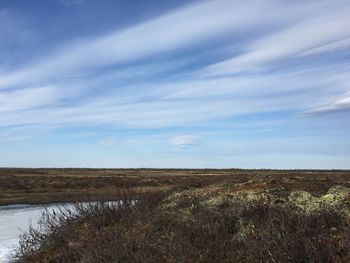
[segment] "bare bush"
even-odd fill
[[[21,245],[14,262],[182,262],[350,262],[350,240],[348,219],[336,211],[325,210],[309,213],[300,213],[287,206],[271,206],[259,201],[246,205],[225,202],[213,207],[206,206],[199,196],[185,196],[176,201],[178,205],[170,207],[165,206],[163,201],[167,195],[162,193],[143,195],[136,201],[130,197],[136,195],[126,192],[120,203],[94,203],[86,205],[78,204],[71,208],[62,208],[60,212],[54,214],[47,212],[43,214],[40,224],[41,229],[37,230],[32,229],[21,238]]]

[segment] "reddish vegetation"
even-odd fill
[[[73,210],[63,210],[55,215],[46,213],[41,220],[42,231],[30,230],[22,239],[15,262],[218,262],[350,262],[350,171],[226,170],[166,170],[148,169],[132,170],[42,169],[0,169],[0,203],[27,202],[55,202],[66,201],[119,199],[123,200],[121,205],[106,203],[92,204],[88,206],[79,205]]]
[[[89,206],[77,205],[75,210],[65,210],[60,214],[43,214],[41,226],[47,231],[31,231],[23,237],[15,262],[166,262],[345,262],[350,262],[350,220],[339,210],[326,208],[305,213],[298,210],[291,204],[273,205],[261,200],[250,202],[234,202],[227,200],[213,206],[206,204],[207,197],[198,195],[195,189],[190,189],[183,192],[144,195],[136,204],[131,201],[132,196],[125,196],[121,205],[93,204]]]
[[[121,191],[132,188],[140,193],[141,187],[143,192],[151,192],[167,190],[182,187],[212,188],[223,184],[235,187],[239,183],[249,182],[249,180],[258,180],[253,184],[248,184],[240,187],[245,190],[249,188],[264,188],[282,186],[290,190],[304,190],[318,195],[324,193],[332,186],[341,184],[350,187],[350,171],[307,171],[298,170],[294,171],[286,170],[251,170],[229,169],[218,170],[200,169],[196,170],[176,169],[11,169],[1,168],[0,173],[0,205],[20,203],[41,203],[64,202],[113,199],[117,198]],[[258,178],[268,178],[262,185]]]

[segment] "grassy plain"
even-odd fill
[[[61,207],[59,213],[44,213],[40,221],[41,229],[30,229],[21,239],[14,262],[184,262],[350,262],[350,171],[282,170],[246,170],[236,169],[218,170],[204,169],[200,170],[172,169],[7,169],[0,169],[0,204],[29,203],[51,203],[89,201],[122,200],[120,203],[108,202],[77,203],[73,209]]]
[[[24,203],[35,204],[84,201],[93,201],[117,199],[127,191],[140,194],[182,188],[196,188],[211,189],[224,185],[229,186],[232,191],[241,190],[245,188],[273,188],[281,185],[289,191],[296,190],[304,190],[316,195],[324,194],[331,186],[340,185],[350,187],[350,171],[332,170],[252,170],[230,169],[34,169],[0,168],[0,205]],[[243,184],[253,180],[257,183],[243,185]]]
[[[62,209],[58,214],[44,213],[41,219],[41,230],[32,229],[22,237],[14,262],[279,262],[350,262],[350,171],[274,170],[241,170],[237,169],[221,170],[141,169],[92,170],[88,169],[1,169],[1,202],[4,204],[20,202],[51,202],[88,201],[120,199],[122,203],[94,202],[88,205],[77,204],[74,209]]]

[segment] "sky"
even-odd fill
[[[0,0],[0,167],[81,167],[234,168],[350,169],[350,1],[346,0],[242,0],[149,0],[145,1],[123,0]]]

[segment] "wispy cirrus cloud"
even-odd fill
[[[0,112],[11,112],[21,110],[26,110],[51,105],[55,102],[59,100],[61,96],[55,88],[51,86],[41,87],[30,88],[22,90],[16,90],[12,91],[0,92]]]
[[[40,59],[27,67],[0,75],[0,88],[8,87],[26,82],[39,82],[68,77],[74,72],[115,64],[122,64],[153,56],[162,54],[198,44],[217,38],[218,40],[237,33],[241,34],[242,30],[252,30],[256,27],[262,28],[264,25],[268,26],[274,23],[288,21],[288,16],[283,15],[287,12],[278,6],[275,15],[265,15],[270,11],[277,8],[267,0],[263,4],[259,4],[254,1],[244,3],[237,1],[219,0],[221,1],[206,1],[188,6],[160,17],[129,28],[94,38],[84,39],[70,43],[65,43],[62,48]],[[261,8],[259,15],[251,10],[257,5]],[[301,9],[297,7],[294,17],[300,13]],[[239,16],[242,12],[245,16]]]
[[[305,115],[317,115],[328,114],[333,113],[350,111],[350,94],[346,94],[345,96],[327,104],[320,105],[313,108],[302,113]]]
[[[210,66],[204,69],[204,73],[211,75],[220,74],[226,74],[254,70],[269,70],[274,63],[283,60],[290,60],[300,55],[320,53],[330,49],[343,49],[349,46],[348,39],[350,35],[350,31],[347,26],[350,22],[350,19],[346,9],[342,10],[335,9],[329,13],[323,13],[311,19],[306,17],[301,21],[295,21],[293,25],[277,31],[261,38],[256,39],[248,46],[247,51],[242,54]]]
[[[350,38],[346,38],[341,40],[332,42],[328,44],[322,45],[306,51],[303,52],[299,55],[302,56],[315,55],[323,53],[334,52],[345,50],[350,48]]]
[[[349,78],[341,74],[332,74],[332,79],[328,75],[329,69],[320,69],[314,72],[292,71],[285,73],[274,73],[258,75],[225,78],[169,81],[155,83],[120,86],[116,90],[112,89],[106,92],[77,101],[73,105],[65,103],[70,90],[60,86],[56,88],[56,93],[61,93],[61,97],[55,94],[56,104],[52,103],[46,108],[28,109],[24,112],[16,112],[16,108],[9,108],[10,112],[0,117],[2,123],[16,125],[36,122],[45,125],[89,125],[101,124],[118,125],[124,127],[150,128],[171,127],[195,125],[205,122],[243,115],[267,112],[302,112],[323,100],[327,100],[329,96],[333,96],[347,91]],[[24,96],[28,99],[39,99],[35,96]],[[79,93],[74,96],[79,97]],[[36,117],[40,115],[40,120]],[[64,92],[68,93],[63,96]]]
[[[64,140],[79,148],[77,140],[87,141],[96,147],[103,145],[113,147],[99,147],[109,152],[120,150],[117,155],[128,163],[135,163],[130,159],[126,160],[123,151],[127,151],[130,155],[140,150],[140,154],[151,155],[144,160],[151,161],[153,154],[164,157],[169,150],[173,155],[176,149],[196,145],[191,149],[199,156],[190,160],[199,163],[216,159],[212,157],[224,152],[225,163],[232,161],[231,155],[246,154],[245,147],[251,152],[257,152],[264,161],[266,152],[258,148],[275,142],[270,137],[281,136],[277,144],[284,142],[285,148],[274,146],[267,154],[305,152],[310,156],[317,153],[315,143],[302,146],[298,139],[288,145],[287,141],[295,134],[309,136],[320,133],[331,142],[324,149],[341,145],[334,135],[334,131],[343,136],[349,128],[337,113],[347,114],[349,107],[350,78],[348,61],[350,32],[349,27],[350,21],[347,12],[350,8],[350,3],[346,0],[302,1],[252,0],[244,1],[219,0],[186,2],[171,11],[128,21],[128,26],[117,26],[119,17],[115,17],[113,29],[107,32],[101,29],[100,34],[93,34],[87,29],[96,26],[94,21],[64,39],[61,34],[69,27],[64,27],[65,20],[61,18],[62,27],[58,26],[48,37],[36,42],[52,39],[53,47],[41,42],[45,48],[43,53],[32,47],[18,53],[18,64],[12,61],[13,47],[26,48],[16,37],[27,27],[10,28],[23,11],[16,13],[16,6],[12,7],[10,15],[0,12],[0,27],[0,32],[11,32],[11,40],[0,39],[0,54],[6,54],[0,62],[0,130],[4,138],[33,138],[38,133],[48,140],[47,144],[59,147]],[[73,10],[84,12],[98,2],[92,1],[86,6],[79,6],[80,1],[68,1],[77,4],[72,8],[61,8],[67,14]],[[341,160],[346,160],[348,151],[333,150],[343,155]],[[95,134],[88,138],[78,135],[88,133]],[[249,144],[249,140],[267,142]],[[243,160],[239,163],[247,164],[252,160]],[[77,135],[72,140],[66,139],[73,134]],[[292,147],[295,142],[301,150]],[[147,3],[142,1],[134,5],[141,5]],[[174,156],[169,154],[169,164]],[[74,20],[80,17],[64,17]],[[22,52],[30,55],[21,57]]]

